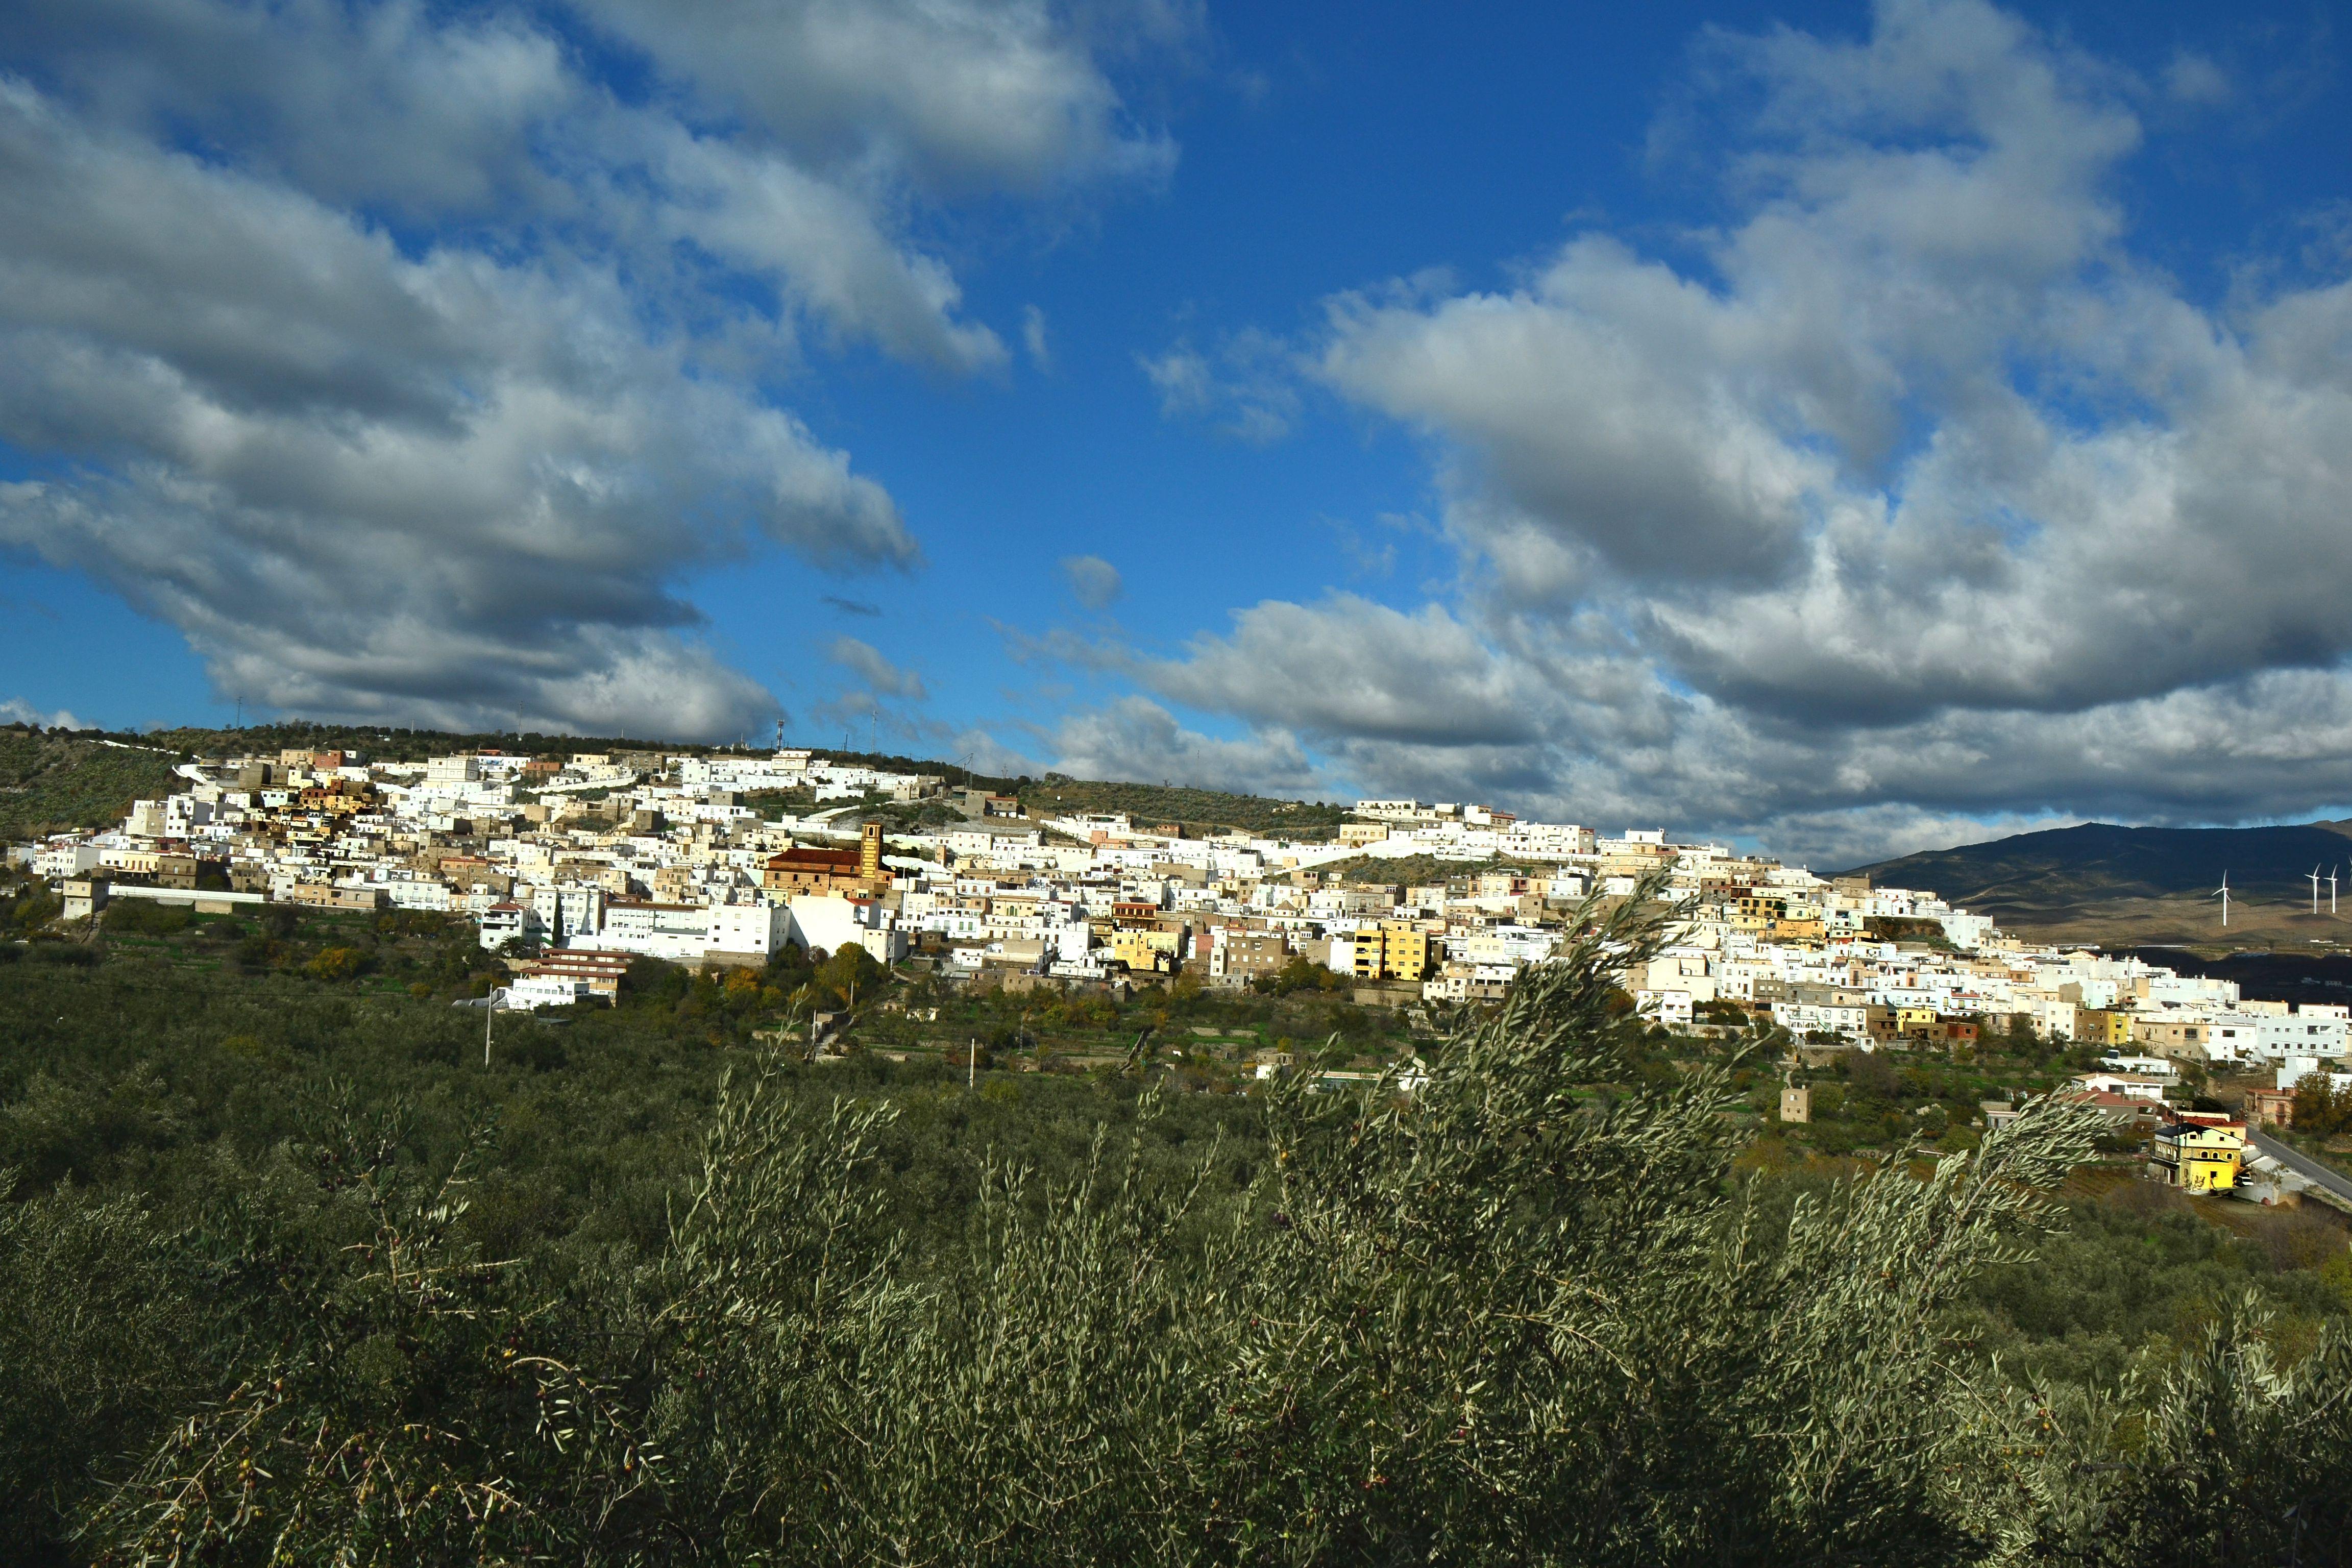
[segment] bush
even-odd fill
[[[110,932],[160,937],[184,931],[192,922],[191,911],[184,905],[163,903],[143,899],[119,899],[110,901],[101,918],[102,928]]]
[[[2291,1125],[2296,1131],[2325,1139],[2352,1129],[2352,1086],[2338,1091],[2328,1074],[2313,1074],[2299,1080],[2295,1088]]]
[[[323,949],[303,966],[306,973],[314,978],[332,982],[351,979],[360,973],[366,962],[364,954],[358,949],[346,946],[331,946]]]
[[[858,996],[874,996],[882,967],[863,946],[845,946],[816,966],[811,980],[821,1005],[845,1005]]]
[[[1334,992],[1352,985],[1353,981],[1302,955],[1294,955],[1275,975],[1259,977],[1251,983],[1252,989],[1262,994],[1288,996],[1301,991]]]

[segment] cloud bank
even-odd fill
[[[1164,168],[1167,143],[1133,128],[1087,43],[1042,5],[849,3],[519,5],[454,14],[406,1],[28,0],[0,14],[0,433],[31,476],[0,487],[0,541],[92,576],[184,632],[224,696],[312,715],[712,737],[743,733],[774,712],[773,698],[713,651],[677,585],[691,571],[772,549],[842,574],[913,567],[921,552],[888,492],[771,398],[813,351],[861,347],[955,375],[994,372],[1008,355],[994,330],[967,318],[950,267],[904,237],[908,206],[972,194],[1037,195]],[[641,62],[648,86],[630,96],[581,63],[596,50]]]
[[[2227,84],[2204,62],[2168,87],[2141,83],[1976,0],[1882,0],[1864,38],[1709,33],[1699,49],[1692,114],[1720,164],[1722,220],[1670,258],[1604,231],[1580,232],[1500,290],[1468,291],[1405,279],[1333,299],[1308,354],[1316,384],[1423,438],[1461,580],[1442,600],[1402,610],[1351,596],[1258,604],[1139,675],[1160,697],[1309,745],[1334,775],[1382,790],[1500,796],[1586,821],[1661,820],[1850,858],[2049,813],[2181,822],[2291,814],[2352,798],[2352,281],[2269,271],[2205,302],[2133,252],[2118,177],[2146,139],[2138,108],[2154,95],[2217,102]],[[1171,399],[1210,397],[1206,366],[1160,379]]]

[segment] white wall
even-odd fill
[[[714,905],[709,913],[708,945],[710,950],[726,952],[772,955],[783,946],[793,931],[793,917],[787,908],[764,903]]]

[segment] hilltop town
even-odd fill
[[[1801,1052],[1967,1047],[1984,1030],[2095,1047],[2104,1057],[2074,1089],[2145,1131],[2191,1124],[2179,1069],[2245,1076],[2244,1108],[2206,1121],[2278,1121],[2307,1079],[2346,1089],[2347,1005],[2245,1000],[2234,982],[2186,976],[2134,957],[2026,943],[1929,893],[1831,876],[1646,828],[1606,834],[1473,804],[1360,800],[1331,838],[1139,821],[1126,813],[1033,814],[1018,797],[787,748],[760,755],[625,752],[535,755],[486,749],[398,763],[339,750],[204,758],[177,764],[177,791],[136,802],[116,828],[51,836],[14,853],[60,891],[68,922],[132,900],[221,913],[264,903],[350,911],[420,910],[466,919],[507,971],[494,1005],[531,1010],[614,997],[631,963],[644,958],[698,969],[761,969],[793,948],[819,957],[861,948],[879,968],[983,992],[1119,990],[1182,979],[1209,990],[1264,989],[1305,971],[1362,1005],[1408,1011],[1499,1001],[1520,971],[1555,957],[1590,910],[1645,889],[1677,910],[1666,947],[1627,980],[1633,1004],[1662,1030],[1700,1035],[1769,1025]],[[2212,1186],[2174,1162],[2165,1178]],[[1787,1121],[1806,1115],[1801,1095],[1782,1104]]]

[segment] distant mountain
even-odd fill
[[[1950,902],[2025,927],[2061,924],[2132,900],[2200,899],[2218,887],[2226,870],[2234,897],[2253,904],[2308,906],[2311,868],[2352,868],[2352,821],[2251,828],[2168,829],[2089,824],[1914,855],[1858,868],[1879,885],[1931,889]],[[2352,911],[2352,879],[2339,884]]]

